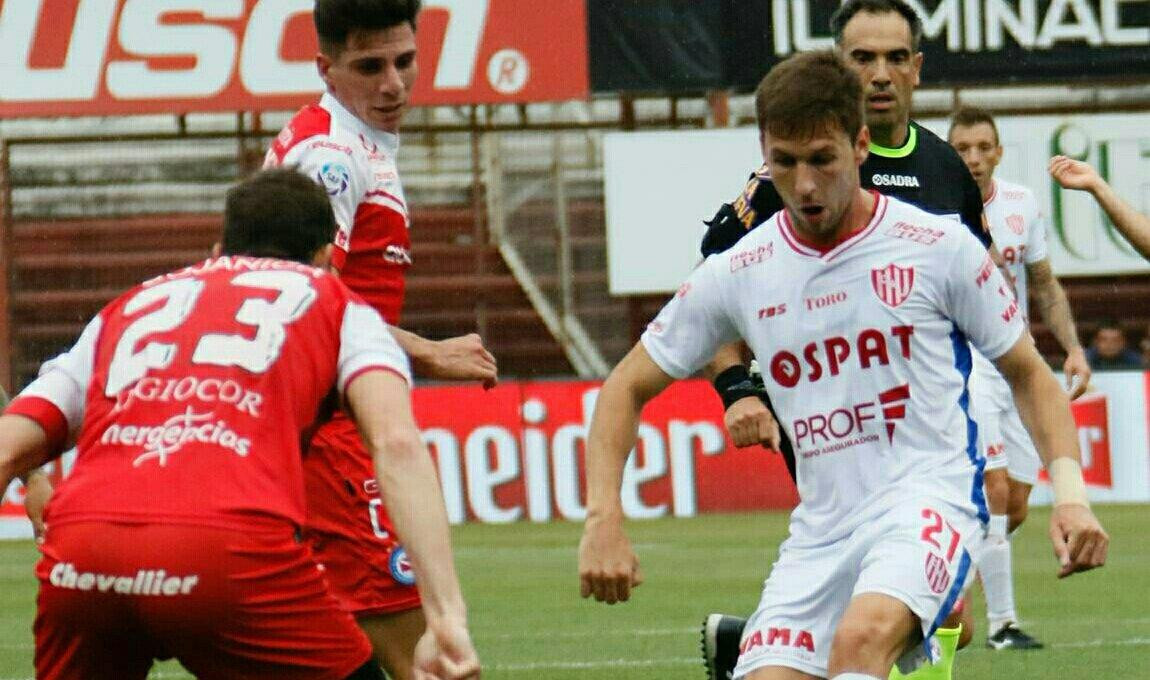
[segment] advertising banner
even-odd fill
[[[581,521],[586,513],[584,453],[588,426],[599,389],[599,382],[508,382],[486,393],[479,387],[416,387],[413,404],[424,438],[436,460],[450,522]],[[797,502],[797,493],[780,456],[758,447],[736,450],[725,436],[720,401],[707,381],[691,380],[675,383],[647,406],[642,415],[637,452],[626,465],[622,487],[623,508],[629,518],[689,517],[702,513],[789,509]],[[1150,372],[1095,373],[1097,392],[1073,403],[1084,467],[1092,501],[1105,502],[1150,502],[1150,439],[1148,435]],[[0,538],[30,536],[30,527],[23,514],[21,486],[14,482],[0,505]],[[67,454],[48,470],[56,481],[71,470],[75,454]],[[1041,482],[1031,497],[1036,505],[1050,502],[1049,487]]]
[[[841,3],[830,0],[718,0],[706,3],[677,0],[649,0],[639,3],[616,0],[588,0],[591,25],[592,85],[596,93],[623,89],[672,93],[723,87],[752,90],[773,64],[795,52],[831,47],[830,17]],[[925,85],[979,85],[1114,81],[1150,75],[1150,1],[1135,0],[907,0],[922,19]]]
[[[744,188],[748,175],[762,163],[757,129],[748,127],[734,129],[662,132],[620,132],[604,135],[604,172],[609,284],[613,295],[631,295],[674,292],[697,264],[704,220],[711,218],[723,202],[732,202]],[[1057,276],[1090,276],[1150,272],[1150,264],[1130,247],[1087,192],[1061,190],[1046,171],[1051,155],[1064,154],[1093,164],[1125,200],[1144,213],[1150,213],[1150,192],[1144,179],[1150,175],[1150,113],[1059,116],[1000,116],[996,120],[1005,154],[996,176],[1031,188],[1047,220],[1048,253]],[[945,138],[949,122],[932,117],[919,121]]]
[[[1091,382],[1097,391],[1076,401],[1072,405],[1078,429],[1080,453],[1090,499],[1095,502],[1150,502],[1150,394],[1150,371],[1094,372]],[[1044,473],[1042,479],[1031,495],[1031,504],[1044,505],[1052,502],[1052,493]]]
[[[0,63],[4,64],[4,77],[0,81],[0,116],[54,116],[294,109],[315,100],[324,87],[313,62],[318,47],[310,14],[315,0],[168,0],[152,2],[133,0],[0,0]],[[417,41],[420,72],[412,97],[416,105],[549,101],[585,98],[588,92],[585,0],[548,0],[545,12],[536,0],[424,0]]]
[[[995,176],[1024,185],[1035,193],[1047,221],[1047,244],[1054,272],[1060,276],[1086,276],[1150,272],[1150,263],[1135,252],[1117,231],[1093,198],[1087,192],[1062,190],[1051,178],[1047,170],[1050,157],[1061,154],[1090,163],[1126,201],[1139,211],[1150,214],[1150,193],[1145,180],[1150,174],[1150,114],[1121,114],[1001,116],[995,119],[1005,154]],[[950,122],[944,119],[926,119],[919,121],[945,139]]]

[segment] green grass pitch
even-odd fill
[[[647,581],[628,603],[611,607],[579,599],[575,554],[581,527],[577,524],[465,526],[455,528],[457,558],[469,605],[473,633],[489,679],[598,680],[701,679],[705,676],[698,656],[698,624],[709,611],[747,614],[757,603],[760,586],[785,532],[786,514],[767,513],[751,515],[712,515],[694,519],[632,522],[627,527],[638,550]],[[1146,528],[1149,506],[1101,506],[1095,509],[1113,537],[1109,563],[1105,569],[1059,582],[1046,534],[1047,511],[1036,508],[1014,544],[1017,601],[1027,629],[1048,644],[1046,651],[986,651],[981,593],[972,592],[978,627],[974,643],[957,658],[957,680],[1084,678],[1135,680],[1150,677],[1150,533]],[[37,554],[29,542],[0,543],[0,680],[24,680],[32,677],[32,620],[36,590],[30,571]],[[158,664],[152,678],[190,678],[174,663]]]

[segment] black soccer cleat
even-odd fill
[[[739,647],[746,620],[737,617],[720,614],[710,614],[704,621],[702,627],[702,652],[708,680],[731,680],[739,655]]]
[[[987,639],[987,647],[996,650],[1010,649],[1033,650],[1044,648],[1044,644],[1024,632],[1013,623],[1007,623]]]

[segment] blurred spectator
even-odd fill
[[[1139,345],[1141,353],[1142,363],[1142,368],[1150,370],[1150,327],[1149,325]]]
[[[1099,323],[1091,344],[1086,353],[1090,366],[1096,370],[1120,370],[1139,369],[1143,367],[1143,357],[1127,346],[1127,339],[1123,330],[1115,320],[1105,320]]]

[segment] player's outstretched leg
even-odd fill
[[[709,614],[702,625],[702,652],[708,680],[731,680],[738,660],[740,644],[746,620],[738,617],[719,614]]]

